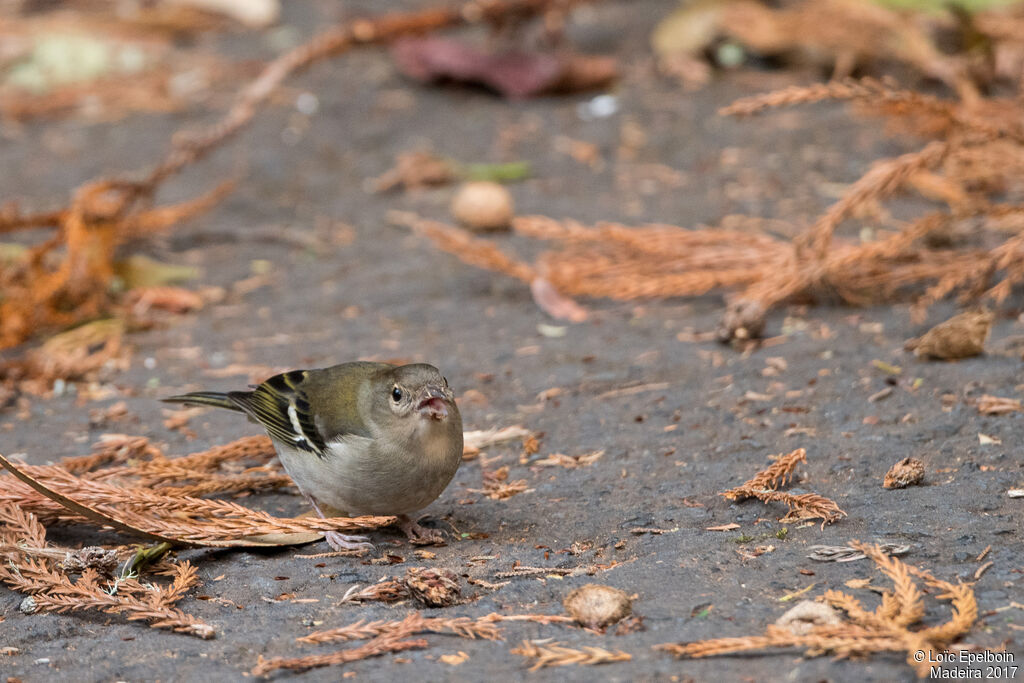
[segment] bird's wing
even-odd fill
[[[309,371],[297,370],[280,374],[270,378],[250,392],[229,392],[228,397],[243,411],[264,426],[271,438],[282,443],[324,457],[327,448],[324,436],[317,427],[306,392],[306,384]]]

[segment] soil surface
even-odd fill
[[[799,651],[681,661],[651,648],[660,643],[759,633],[794,603],[779,599],[806,589],[809,598],[856,578],[889,585],[868,560],[839,564],[808,560],[808,546],[873,540],[911,545],[905,559],[948,579],[973,580],[982,550],[993,563],[975,585],[982,619],[966,640],[979,647],[1005,647],[1023,657],[1020,607],[994,612],[1022,596],[1021,503],[1005,493],[1024,484],[1020,447],[1024,415],[982,416],[971,401],[982,395],[1021,396],[1020,356],[1012,341],[1024,331],[1014,312],[998,317],[986,356],[955,363],[923,363],[901,349],[906,338],[922,333],[904,305],[864,310],[822,306],[774,311],[768,321],[774,344],[745,352],[689,338],[715,328],[721,298],[623,304],[590,301],[591,321],[568,326],[546,318],[521,283],[471,268],[386,220],[391,209],[444,219],[454,186],[411,193],[371,194],[364,184],[390,167],[397,152],[426,147],[461,162],[530,161],[534,178],[510,186],[519,213],[628,223],[716,224],[731,213],[810,221],[875,159],[912,149],[919,142],[885,137],[877,121],[858,119],[838,105],[824,105],[740,121],[716,117],[716,110],[737,97],[819,76],[750,70],[721,75],[697,93],[655,73],[646,44],[650,29],[673,2],[607,3],[578,13],[568,33],[580,50],[618,53],[625,78],[612,90],[620,110],[608,117],[584,121],[579,111],[596,93],[508,103],[480,90],[412,85],[395,72],[385,52],[370,48],[316,67],[290,82],[283,102],[313,92],[320,106],[312,116],[280,103],[265,110],[237,140],[166,186],[161,200],[187,197],[232,174],[245,173],[237,190],[213,211],[136,250],[162,260],[201,267],[201,284],[226,288],[228,298],[161,329],[132,335],[132,368],[112,378],[116,392],[104,401],[80,404],[73,395],[34,401],[30,420],[3,414],[3,450],[37,464],[84,453],[107,430],[146,435],[181,455],[259,432],[238,415],[210,410],[191,420],[194,439],[164,428],[160,397],[190,389],[244,388],[248,375],[211,378],[206,371],[230,366],[317,367],[360,358],[430,362],[440,367],[460,397],[467,430],[521,424],[540,434],[540,455],[605,452],[594,464],[574,469],[522,465],[518,443],[487,449],[486,457],[466,462],[444,494],[427,509],[430,525],[453,533],[431,562],[419,561],[397,530],[372,533],[380,552],[404,559],[396,565],[374,564],[370,558],[299,558],[328,550],[326,544],[264,552],[193,550],[177,553],[197,563],[204,583],[179,605],[217,628],[216,640],[202,641],[100,615],[22,615],[20,595],[0,587],[0,645],[20,652],[0,658],[0,673],[26,681],[242,681],[258,658],[328,652],[337,646],[298,646],[297,636],[358,620],[401,619],[414,605],[336,604],[347,590],[427,564],[490,582],[513,567],[594,568],[594,575],[520,577],[494,590],[464,583],[465,604],[432,612],[442,616],[562,612],[561,601],[574,587],[597,581],[632,593],[646,630],[607,636],[559,625],[505,624],[503,643],[430,636],[431,647],[278,678],[327,682],[352,672],[361,680],[503,680],[525,676],[529,661],[508,651],[523,639],[551,638],[570,647],[595,646],[631,653],[630,662],[537,671],[535,680],[910,680],[914,674],[898,652],[852,662],[802,658]],[[107,126],[72,121],[33,123],[1,143],[0,196],[43,209],[89,176],[140,167],[157,158],[179,126],[215,119],[217,110],[134,117]],[[778,523],[786,508],[752,501],[733,504],[718,495],[799,446],[809,455],[790,491],[828,495],[849,515],[834,525]],[[283,22],[301,37],[343,16],[334,3],[287,3]],[[480,496],[482,461],[528,483],[530,490],[503,501]],[[885,491],[881,480],[891,464],[911,455],[928,468],[924,486]],[[224,36],[225,52],[248,58],[274,55],[266,35]],[[305,510],[300,497],[285,492],[246,500],[280,515]],[[93,429],[89,413],[126,400],[130,420]],[[582,164],[563,151],[562,137],[595,144],[600,162]],[[625,128],[646,134],[631,158],[620,153]],[[72,545],[97,539],[70,528],[53,536]],[[928,623],[947,619],[948,604],[929,599]],[[539,245],[500,236],[503,245],[529,256]],[[260,287],[243,293],[232,286],[256,273]],[[903,367],[898,377],[877,369],[875,360]],[[455,666],[439,658],[462,651],[469,657]],[[936,307],[929,322],[943,320],[953,307]],[[385,3],[365,2],[351,5],[379,13]],[[859,589],[856,594],[873,607],[879,596]]]

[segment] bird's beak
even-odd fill
[[[449,413],[447,396],[441,388],[433,386],[426,386],[420,394],[417,409],[421,416],[441,421],[447,418]]]

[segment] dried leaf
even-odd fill
[[[617,77],[616,61],[612,58],[563,54],[537,54],[518,52],[495,54],[485,52],[458,40],[433,37],[403,39],[392,45],[391,54],[397,66],[406,76],[425,83],[447,80],[485,86],[508,98],[518,99],[556,92],[574,92],[602,87]]]
[[[899,488],[904,488],[908,486],[920,484],[923,480],[925,475],[925,470],[924,463],[917,459],[911,457],[907,457],[894,464],[886,474],[884,478],[883,487],[888,489]]]
[[[961,313],[934,327],[919,338],[907,342],[906,348],[913,350],[916,356],[935,359],[950,360],[972,357],[984,353],[984,346],[995,316],[988,310],[962,312]]]

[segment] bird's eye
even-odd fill
[[[403,392],[399,387],[395,386],[391,393],[392,398],[395,402],[399,402],[403,396]]]

